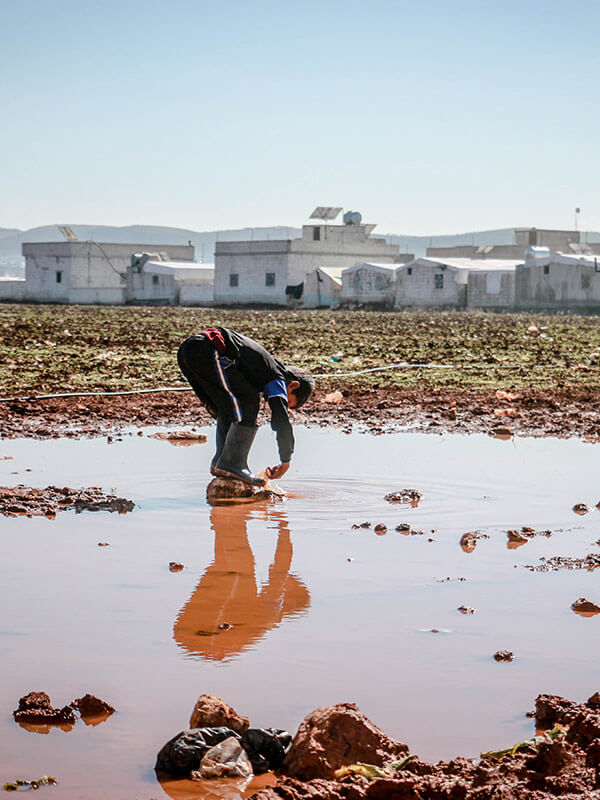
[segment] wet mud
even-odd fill
[[[293,414],[296,421],[308,425],[335,426],[349,432],[355,428],[378,434],[394,431],[419,430],[437,433],[485,433],[510,440],[513,436],[536,436],[579,437],[591,441],[600,440],[600,393],[577,387],[551,390],[525,389],[514,396],[502,391],[423,387],[397,387],[367,388],[343,387],[341,400],[336,405],[326,401],[327,391],[319,388],[306,406]],[[213,421],[190,391],[160,394],[35,400],[23,399],[0,404],[0,437],[5,438],[31,437],[43,439],[61,437],[97,437],[131,426],[162,425],[209,425]],[[510,426],[500,422],[499,406],[514,409]],[[189,439],[169,439],[173,443],[190,443]],[[263,414],[260,419],[266,423],[267,417]]]
[[[34,488],[22,485],[14,487],[0,487],[0,514],[7,517],[28,516],[45,516],[53,519],[59,511],[74,510],[76,514],[85,511],[106,511],[124,514],[134,510],[135,504],[130,500],[105,493],[98,487],[91,487],[83,489],[73,489],[69,487],[63,487],[49,486],[43,489]],[[101,547],[105,543],[99,543]]]
[[[482,754],[480,759],[457,758],[432,764],[408,754],[408,746],[386,740],[385,734],[366,721],[371,728],[371,742],[366,741],[364,722],[361,728],[360,747],[364,758],[356,758],[356,746],[351,743],[357,726],[345,718],[332,737],[332,728],[316,717],[334,713],[340,706],[317,710],[302,723],[281,769],[283,776],[276,785],[253,794],[253,800],[408,800],[542,800],[556,797],[585,800],[597,797],[600,789],[600,696],[597,692],[584,704],[578,704],[554,695],[539,695],[536,701],[535,719],[540,733],[511,747]],[[383,749],[378,739],[385,742]]]

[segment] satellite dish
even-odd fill
[[[347,211],[343,216],[344,225],[351,226],[357,226],[361,224],[362,220],[362,216],[359,212],[351,211]]]

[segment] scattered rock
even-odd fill
[[[489,535],[478,531],[471,531],[463,534],[460,540],[460,545],[463,550],[468,553],[473,552],[477,544],[477,541],[481,539],[489,539]]]
[[[334,404],[336,405],[342,402],[343,398],[343,394],[337,390],[330,393],[326,394],[324,398],[323,397],[323,402],[330,404]]]
[[[571,607],[573,611],[583,616],[593,616],[600,613],[600,606],[582,597],[572,603]]]
[[[386,494],[384,498],[387,501],[391,503],[398,503],[409,504],[414,507],[418,505],[422,498],[422,493],[415,489],[403,489],[398,491]]]
[[[98,546],[101,547],[106,547],[110,546],[108,542],[98,542]]]
[[[79,711],[81,718],[95,716],[111,716],[115,711],[114,707],[102,700],[88,693],[82,697],[77,699],[72,702],[71,706]]]
[[[226,727],[240,734],[248,730],[250,723],[248,718],[240,715],[220,697],[202,694],[196,702],[190,718],[190,728],[217,728]]]
[[[518,530],[508,530],[507,532],[508,542],[511,543],[521,545],[526,543],[530,539]]]
[[[534,572],[543,572],[556,571],[562,569],[567,569],[571,570],[584,569],[591,572],[600,567],[600,555],[596,554],[589,554],[582,558],[559,556],[552,557],[548,559],[543,558],[539,559],[541,563],[537,565],[525,565],[525,568]]]
[[[463,577],[454,577],[446,576],[448,577],[437,579],[436,578],[436,582],[446,583],[455,581],[460,582],[465,582],[467,578]]]
[[[60,488],[52,485],[42,489],[21,485],[14,487],[0,487],[0,514],[10,517],[16,517],[21,515],[54,517],[59,510],[74,509],[77,514],[85,510],[92,511],[106,510],[111,512],[126,513],[132,511],[136,505],[130,500],[104,494],[99,487],[91,487],[77,490],[68,487]]]
[[[369,529],[371,526],[371,522],[367,521],[366,522],[360,523],[355,523],[352,525],[352,529]]]
[[[475,609],[471,607],[464,605],[460,605],[457,609],[459,612],[466,615],[475,613]]]
[[[66,724],[73,725],[76,721],[76,716],[70,704],[59,709],[52,707],[49,696],[43,692],[31,692],[19,700],[18,709],[13,712],[14,720],[20,723],[34,724]]]
[[[183,570],[184,569],[184,565],[182,563],[178,562],[171,561],[170,563],[169,561],[169,571],[172,572],[179,572]]]
[[[387,531],[387,527],[384,523],[380,523],[375,526],[374,530],[376,534],[380,535],[384,535]]]
[[[151,438],[167,441],[171,444],[177,446],[190,446],[196,444],[205,443],[207,439],[206,435],[197,432],[192,430],[175,430],[177,431],[158,432],[149,436]]]
[[[220,778],[242,778],[251,776],[253,772],[251,763],[238,738],[231,736],[208,750],[201,759],[198,771],[192,771],[191,776],[193,780]]]
[[[233,501],[248,502],[259,501],[273,499],[285,499],[285,494],[277,489],[269,481],[263,486],[254,486],[246,483],[240,480],[221,477],[214,477],[208,485],[206,495],[208,504],[217,505],[221,502],[229,502]]]
[[[396,526],[395,530],[406,535],[408,535],[411,531],[411,526],[407,523],[402,523],[397,526]]]
[[[581,515],[585,515],[585,514],[589,513],[590,510],[588,506],[584,503],[578,503],[574,505],[572,509],[574,513]]]
[[[283,774],[303,780],[309,780],[313,778],[332,778],[338,768],[358,762],[381,765],[387,761],[408,754],[407,746],[390,738],[366,718],[354,704],[342,703],[333,706],[318,708],[305,718],[301,724],[282,765],[281,770]]]
[[[504,650],[499,650],[493,655],[494,659],[498,662],[512,662],[514,658],[514,654],[512,651]]]

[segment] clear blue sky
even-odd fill
[[[28,227],[50,223],[158,224],[202,229],[302,223],[316,204],[337,204],[360,211],[381,233],[436,234],[518,225],[571,227],[575,206],[581,206],[580,227],[600,230],[599,177],[600,105],[598,101],[600,5],[596,0],[374,0],[370,1],[199,0],[0,0],[0,227]]]

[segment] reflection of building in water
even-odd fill
[[[280,512],[271,512],[271,517],[277,521],[278,533],[275,552],[266,583],[259,588],[256,581],[254,557],[248,541],[247,522],[252,509],[247,505],[215,506],[211,512],[211,525],[215,534],[215,553],[213,563],[208,567],[191,597],[178,616],[174,628],[174,637],[177,643],[189,653],[211,660],[224,660],[245,650],[263,637],[265,633],[288,617],[300,614],[310,607],[310,595],[305,585],[290,570],[293,551],[286,517]]]

